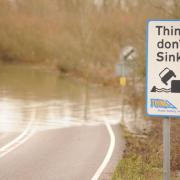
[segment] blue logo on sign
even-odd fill
[[[161,99],[151,99],[151,108],[163,108],[167,109],[168,108],[173,109],[177,109],[170,101]]]

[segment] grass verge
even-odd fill
[[[124,131],[124,135],[126,139],[127,144],[125,152],[123,158],[119,163],[115,170],[113,175],[112,180],[162,180],[163,178],[162,158],[163,152],[162,154],[163,150],[161,139],[162,139],[161,132],[162,127],[160,122],[154,124],[152,130],[145,136],[140,137],[130,133],[125,129]],[[175,177],[175,172],[178,168],[178,166],[175,166],[175,161],[176,163],[178,162],[177,155],[177,148],[173,145],[173,141],[172,144],[172,152],[171,159],[172,173],[171,178],[172,180],[176,180],[180,179],[180,177]],[[173,122],[173,124],[178,124],[174,122]],[[158,131],[157,127],[159,127]]]

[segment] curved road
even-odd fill
[[[104,124],[99,126],[84,126],[44,131],[35,133],[34,135],[15,149],[11,151],[7,154],[0,158],[0,180],[88,180],[92,179],[101,165],[107,155],[108,150],[111,143],[110,135],[106,126]],[[122,155],[125,146],[125,142],[122,136],[119,125],[115,125],[117,126],[112,126],[113,132],[115,136],[115,146],[111,157],[99,179],[107,180],[111,178],[113,171]],[[0,137],[0,150],[4,141]],[[6,136],[5,139],[9,140]]]

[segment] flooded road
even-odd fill
[[[88,85],[88,87],[80,82],[71,80],[67,78],[63,78],[48,72],[44,72],[36,69],[13,65],[3,65],[0,69],[0,133],[6,132],[21,131],[26,127],[28,123],[31,123],[32,127],[38,130],[85,125],[96,125],[104,123],[106,121],[111,124],[118,124],[121,119],[121,96],[116,92],[109,88],[97,86]],[[148,125],[142,119],[137,127],[131,116],[127,114],[125,123],[130,130],[144,128]],[[129,111],[130,107],[126,107],[127,111]]]
[[[15,180],[30,179],[39,180],[61,179],[72,180],[70,179],[96,180],[100,178],[105,179],[111,179],[114,170],[122,156],[125,148],[125,142],[122,131],[119,125],[121,121],[121,113],[122,107],[121,102],[121,95],[110,88],[103,87],[92,85],[88,85],[68,78],[64,78],[49,72],[40,71],[36,69],[19,66],[4,66],[0,68],[0,163],[0,179]],[[150,126],[140,117],[138,121],[134,121],[132,109],[127,105],[124,106],[125,114],[123,124],[127,126],[130,131],[137,131]]]

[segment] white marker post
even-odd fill
[[[147,47],[146,68],[146,108],[148,116],[164,117],[163,124],[163,139],[164,157],[163,164],[164,176],[164,180],[170,180],[170,117],[180,117],[180,63],[180,20],[152,20],[147,23],[147,39],[146,43]]]

